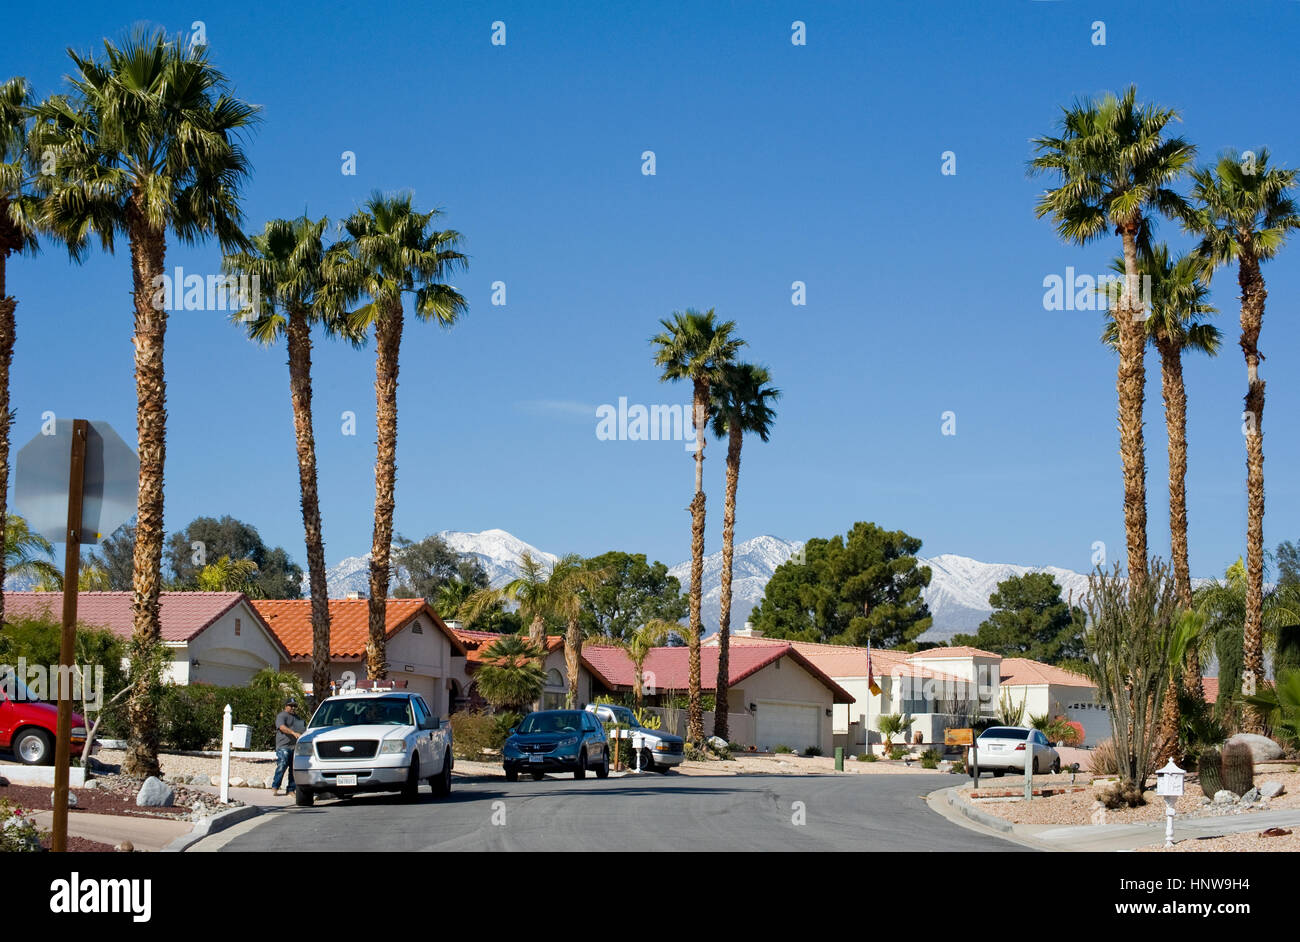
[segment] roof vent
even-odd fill
[[[361,600],[367,597],[363,591],[356,590],[346,592],[345,599],[350,600]]]

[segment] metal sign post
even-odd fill
[[[1035,750],[1036,743],[1033,743],[1032,734],[1027,745],[1024,773],[1024,800],[1028,801],[1032,801],[1033,781],[1033,757]]]
[[[59,419],[47,425],[18,452],[14,480],[14,505],[25,517],[31,530],[54,542],[65,542],[59,665],[56,684],[57,714],[52,850],[66,852],[70,771],[72,696],[81,545],[97,543],[103,532],[110,532],[135,512],[139,460],[107,422]]]
[[[83,492],[88,424],[86,420],[78,419],[73,422],[67,498],[66,541],[63,587],[60,663],[57,682],[57,729],[55,749],[55,775],[52,848],[53,852],[65,852],[67,843],[68,807],[72,697],[71,683],[77,614]]]

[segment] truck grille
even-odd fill
[[[683,754],[684,743],[673,743],[671,742],[663,744],[667,747],[666,751],[670,754]]]
[[[378,748],[378,741],[370,740],[330,740],[317,742],[316,747],[317,755],[323,759],[364,759],[374,757]]]

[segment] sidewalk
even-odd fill
[[[974,807],[957,795],[955,787],[933,793],[931,807],[958,824],[987,834],[991,829],[1006,839],[1047,851],[1084,852],[1132,851],[1144,847],[1164,845],[1165,821],[1128,824],[1068,826],[1015,824]],[[1242,814],[1199,817],[1176,816],[1174,824],[1174,842],[1248,832],[1257,832],[1273,826],[1300,830],[1300,808]]]
[[[160,851],[177,838],[189,833],[194,822],[150,817],[140,817],[106,814],[95,814],[70,810],[68,816],[68,834],[114,846],[125,840],[130,841],[136,851]],[[43,830],[53,829],[53,811],[40,811],[33,816],[38,826]]]

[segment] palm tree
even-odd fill
[[[294,421],[302,512],[310,586],[312,630],[312,685],[317,697],[330,689],[330,623],[312,408],[312,326],[321,324],[330,336],[345,336],[355,344],[362,338],[350,332],[344,315],[346,292],[326,276],[328,253],[322,239],[327,219],[312,220],[304,216],[294,220],[276,219],[269,221],[261,234],[251,238],[251,250],[227,255],[222,263],[224,271],[253,280],[257,287],[252,303],[236,315],[254,341],[268,346],[285,337],[288,350],[289,382]]]
[[[252,559],[232,559],[227,555],[223,555],[217,560],[206,565],[196,576],[195,590],[203,592],[241,592],[252,598],[259,598],[264,594],[257,584],[258,566]],[[329,688],[313,688],[317,691]],[[322,698],[318,692],[317,697]]]
[[[578,703],[580,662],[583,637],[581,618],[584,602],[588,594],[595,591],[610,575],[609,569],[588,569],[584,558],[577,554],[567,554],[559,559],[550,572],[548,593],[551,613],[566,623],[565,660],[568,683],[565,707],[576,708]]]
[[[545,685],[546,675],[540,663],[546,653],[519,635],[503,635],[484,650],[482,663],[475,675],[475,685],[485,700],[494,707],[519,711],[536,701]]]
[[[454,618],[460,610],[474,593],[474,588],[471,584],[460,579],[452,579],[440,586],[437,591],[437,596],[434,607],[439,616],[445,619]]]
[[[1120,97],[1109,94],[1099,100],[1079,102],[1063,110],[1059,137],[1042,137],[1032,141],[1039,155],[1030,161],[1031,174],[1053,173],[1061,185],[1042,194],[1035,209],[1037,217],[1051,216],[1062,239],[1082,246],[1113,230],[1122,238],[1125,280],[1117,310],[1119,359],[1117,385],[1125,492],[1124,503],[1129,577],[1139,584],[1147,579],[1145,456],[1143,429],[1145,331],[1139,298],[1139,249],[1149,246],[1154,213],[1180,217],[1187,204],[1170,186],[1186,172],[1195,148],[1179,137],[1163,137],[1167,124],[1179,118],[1175,110],[1136,104],[1136,87],[1130,86]]]
[[[397,385],[404,314],[404,295],[412,295],[416,317],[451,327],[468,307],[466,301],[454,287],[441,281],[449,272],[462,268],[466,257],[456,250],[461,235],[454,231],[429,228],[441,211],[416,212],[411,193],[389,196],[374,192],[363,208],[346,220],[348,258],[340,260],[332,275],[369,300],[351,315],[351,328],[362,333],[374,326],[376,345],[376,415],[377,437],[376,485],[369,591],[369,638],[367,646],[367,674],[372,678],[387,677],[385,624],[393,530],[397,427]]]
[[[1207,279],[1216,268],[1236,260],[1241,297],[1239,344],[1246,360],[1248,383],[1245,405],[1248,483],[1247,580],[1242,685],[1244,695],[1254,695],[1264,677],[1262,625],[1263,615],[1263,531],[1264,501],[1262,423],[1266,384],[1259,376],[1260,355],[1258,344],[1267,293],[1261,270],[1262,262],[1274,258],[1292,229],[1300,228],[1300,215],[1291,196],[1298,172],[1269,166],[1269,152],[1262,149],[1258,156],[1232,153],[1224,154],[1214,169],[1198,169],[1193,175],[1192,196],[1196,207],[1185,215],[1186,229],[1202,237],[1196,253],[1203,259]],[[1262,729],[1262,719],[1255,715],[1251,728]]]
[[[460,605],[456,613],[467,624],[473,624],[478,618],[504,602],[519,604],[520,618],[529,623],[529,643],[540,650],[545,647],[545,622],[553,610],[549,569],[525,550],[520,561],[521,576],[498,588],[486,588],[473,593]]]
[[[16,299],[6,294],[6,268],[9,255],[37,251],[36,224],[31,221],[31,179],[34,169],[27,143],[31,96],[30,86],[24,78],[13,78],[0,85],[0,544],[9,545],[4,528],[7,519],[7,495],[9,483],[9,459],[10,443],[9,378],[16,333]],[[3,624],[4,602],[5,561],[0,560],[0,624]]]
[[[1172,261],[1167,246],[1161,244],[1139,253],[1139,272],[1150,288],[1145,332],[1161,356],[1162,388],[1168,440],[1170,531],[1175,590],[1184,610],[1192,609],[1193,597],[1189,567],[1187,532],[1188,527],[1185,482],[1187,469],[1186,398],[1181,356],[1185,350],[1216,356],[1222,339],[1219,329],[1201,319],[1218,311],[1208,303],[1208,287],[1201,278],[1202,263],[1193,253]],[[1185,676],[1177,677],[1166,688],[1161,717],[1162,760],[1176,756],[1180,718],[1179,699],[1181,688],[1198,697],[1202,696],[1200,663],[1196,645],[1186,647]],[[1113,347],[1119,344],[1119,325],[1113,317],[1107,323],[1102,339]],[[1122,275],[1126,271],[1123,257],[1113,260],[1112,269]]]
[[[692,558],[688,637],[689,692],[687,738],[694,743],[703,740],[703,724],[700,670],[701,610],[705,520],[705,497],[703,489],[703,466],[706,428],[708,421],[712,386],[723,382],[725,368],[732,363],[745,341],[732,336],[735,321],[718,322],[712,308],[704,314],[688,309],[660,322],[665,330],[650,340],[657,348],[654,362],[662,368],[661,381],[690,380],[693,388],[693,422],[696,436],[694,496],[689,509],[692,516]]]
[[[62,588],[62,573],[52,560],[53,546],[45,537],[30,530],[24,517],[8,513],[3,533],[4,565],[9,575],[57,585]]]
[[[159,601],[162,547],[166,429],[164,346],[167,313],[160,299],[169,233],[185,244],[216,236],[224,252],[245,247],[239,197],[249,166],[239,137],[256,121],[258,109],[229,95],[227,78],[209,61],[207,48],[169,40],[163,32],[136,31],[119,46],[106,40],[103,60],[72,52],[71,95],[53,97],[35,107],[31,138],[37,150],[54,158],[55,174],[37,176],[37,189],[43,193],[42,223],[67,244],[74,258],[81,258],[92,235],[110,252],[119,233],[127,237],[132,261],[139,468],[137,528],[133,564],[133,612],[132,693],[128,702],[129,748],[122,770],[136,778],[158,774],[157,694],[159,682],[150,653],[160,642]]]
[[[634,663],[633,690],[636,705],[639,709],[643,705],[644,693],[643,675],[645,661],[652,649],[661,645],[674,633],[680,630],[679,623],[658,619],[653,619],[637,628],[625,639],[612,639],[611,643],[623,649]]]
[[[744,433],[756,433],[763,442],[768,441],[775,412],[769,404],[780,398],[781,392],[770,384],[770,376],[766,368],[746,363],[729,366],[724,372],[724,380],[712,391],[713,433],[720,439],[726,437],[728,442],[724,512],[720,612],[718,643],[718,670],[715,691],[714,736],[728,742],[729,634],[730,627],[736,496]]]

